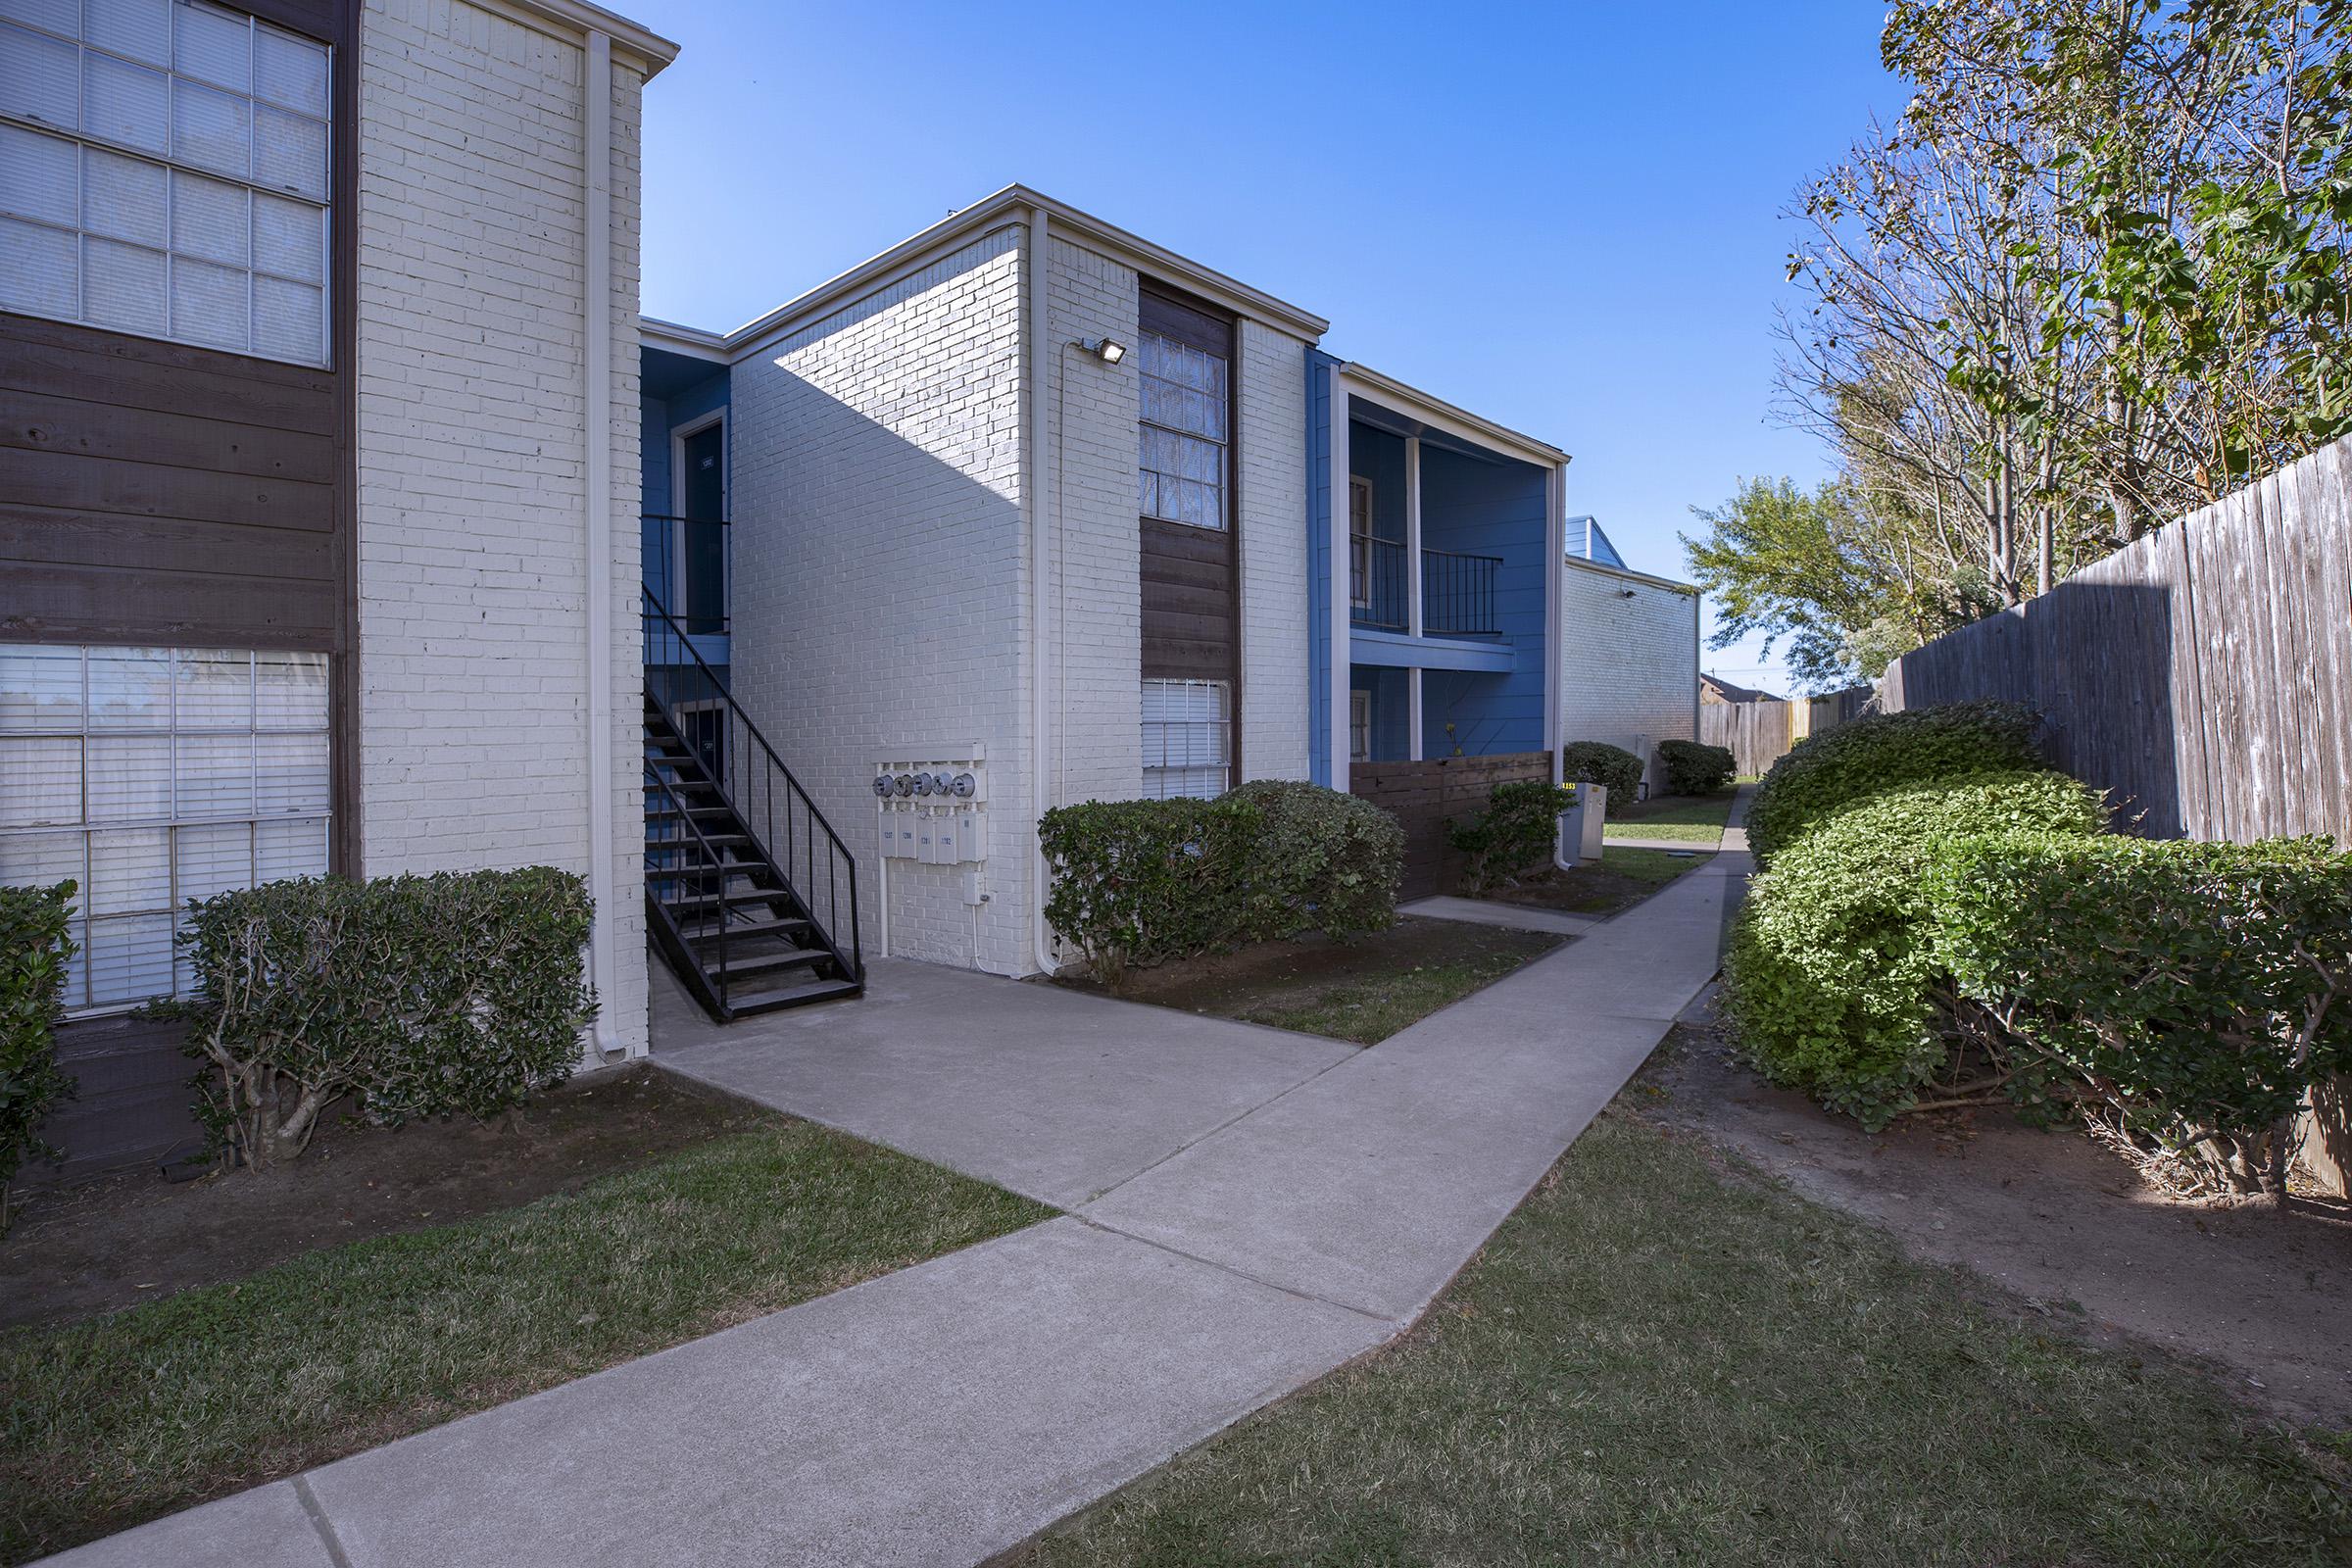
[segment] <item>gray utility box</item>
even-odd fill
[[[1574,784],[1578,803],[1560,814],[1560,860],[1570,864],[1600,860],[1603,849],[1603,832],[1608,793],[1605,787],[1590,782]]]

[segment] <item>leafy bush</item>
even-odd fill
[[[1877,1128],[1917,1102],[1921,1088],[1944,1073],[1955,1056],[1941,1007],[1950,990],[1933,942],[1924,876],[1939,852],[1960,839],[2024,832],[2091,836],[2104,830],[2105,809],[2099,793],[2053,771],[2009,770],[1875,795],[1822,821],[1752,880],[1726,960],[1726,1002],[1742,1049],[1767,1076]]]
[[[1096,975],[1116,986],[1130,966],[1148,966],[1244,941],[1276,940],[1318,929],[1345,939],[1393,924],[1403,851],[1403,833],[1386,810],[1312,784],[1246,784],[1218,798],[1098,802],[1054,808],[1039,819],[1040,843],[1054,874],[1046,913],[1053,927],[1077,947]]]
[[[1308,782],[1264,780],[1241,784],[1223,798],[1253,806],[1263,814],[1245,884],[1244,931],[1254,940],[1283,939],[1313,929],[1342,940],[1385,929],[1394,924],[1404,851],[1404,832],[1394,815],[1369,801]]]
[[[1563,746],[1563,777],[1570,782],[1588,781],[1599,784],[1608,791],[1606,814],[1614,818],[1636,802],[1644,767],[1639,756],[1612,745],[1593,741],[1576,741]]]
[[[0,1232],[13,1217],[12,1182],[26,1159],[59,1157],[37,1135],[53,1106],[74,1092],[74,1082],[57,1066],[53,1028],[61,1015],[64,985],[75,946],[71,937],[70,915],[76,884],[68,880],[48,888],[0,888]]]
[[[1848,805],[1880,791],[1991,770],[2045,767],[2033,746],[2038,716],[2019,704],[1972,702],[1862,717],[1802,741],[1775,762],[1751,798],[1745,821],[1748,846],[1760,865],[1797,839],[1812,823]]]
[[[1575,789],[1535,780],[1501,782],[1491,790],[1488,810],[1463,822],[1446,821],[1450,844],[1468,857],[1463,889],[1474,896],[1510,882],[1529,869],[1549,864],[1557,843],[1558,815],[1576,803]]]
[[[1680,795],[1708,795],[1717,793],[1729,786],[1736,773],[1736,759],[1731,749],[1690,741],[1671,739],[1658,742],[1658,754],[1666,771],[1670,792]]]
[[[261,1168],[301,1153],[325,1108],[350,1094],[369,1119],[386,1124],[456,1111],[486,1118],[567,1077],[579,1060],[579,1034],[597,1009],[581,961],[593,911],[581,878],[547,867],[353,881],[337,878],[285,881],[190,902],[181,944],[194,972],[195,996],[155,1009],[189,1023],[186,1051],[203,1061],[201,1113],[233,1161]]]
[[[2246,1192],[2275,1177],[2287,1154],[2286,1123],[2316,1082],[2352,1069],[2352,859],[2324,839],[2277,839],[2252,845],[2015,836],[1958,843],[1932,868],[1926,895],[1934,908],[1938,962],[1950,968],[1961,997],[1988,1011],[2020,1082],[2083,1104],[2136,1144],[2183,1161],[2209,1184]]]

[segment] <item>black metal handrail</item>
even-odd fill
[[[855,858],[816,805],[649,586],[643,589],[647,693],[725,796],[760,855],[780,871],[828,949],[855,979],[864,980]]]
[[[1422,551],[1423,632],[1434,635],[1495,635],[1500,633],[1495,611],[1495,581],[1502,562],[1497,558],[1426,549]]]
[[[641,577],[662,603],[678,605],[677,617],[692,635],[725,634],[729,629],[729,598],[731,591],[731,530],[727,520],[647,513],[641,519],[653,536],[653,547],[643,555]]]
[[[703,833],[689,805],[661,773],[657,760],[649,757],[645,763],[646,789],[659,792],[685,831],[680,835],[647,839],[645,854],[647,883],[671,882],[692,886],[710,880],[714,889],[714,901],[706,912],[692,917],[692,929],[673,907],[668,917],[680,926],[679,936],[689,943],[707,941],[714,933],[717,939],[719,970],[717,990],[722,1007],[727,1004],[730,977],[728,960],[731,903],[726,885],[733,874],[722,855]],[[669,863],[674,857],[689,849],[699,849],[709,864],[703,865]]]
[[[1501,558],[1424,549],[1421,553],[1422,604],[1421,631],[1430,635],[1498,635],[1494,595]],[[1399,541],[1355,535],[1350,540],[1349,577],[1351,624],[1377,629],[1402,631],[1409,629],[1410,587],[1406,545]]]

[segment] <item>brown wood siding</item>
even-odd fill
[[[336,655],[332,727],[336,868],[357,870],[356,607],[354,396],[358,69],[357,0],[248,0],[243,10],[326,42],[335,50],[331,179],[332,368],[314,368],[0,312],[0,641],[295,649]]]
[[[1230,686],[1232,780],[1243,779],[1238,513],[1239,384],[1241,379],[1233,319],[1203,303],[1185,299],[1146,282],[1139,292],[1139,323],[1143,328],[1224,357],[1228,366],[1225,528],[1215,529],[1140,517],[1140,620],[1142,678],[1224,681]]]
[[[1473,816],[1486,809],[1492,790],[1498,782],[1550,779],[1550,755],[1539,752],[1390,762],[1352,762],[1348,771],[1348,791],[1389,810],[1404,828],[1406,847],[1401,896],[1409,900],[1456,892],[1466,867],[1466,858],[1450,846],[1446,821]]]
[[[243,9],[334,48],[330,243],[332,368],[313,368],[0,312],[0,641],[299,649],[334,655],[331,706],[333,867],[349,875],[360,870],[357,721],[356,379],[358,0],[246,0]],[[76,1021],[59,1031],[59,1053],[81,1092],[52,1118],[44,1135],[66,1153],[66,1177],[156,1159],[196,1147],[187,1059],[177,1052],[178,1027],[117,1016]]]

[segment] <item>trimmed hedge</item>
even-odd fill
[[[1562,749],[1563,778],[1570,782],[1596,782],[1608,791],[1606,815],[1614,818],[1636,802],[1644,767],[1639,756],[1615,746],[1595,741],[1568,742]]]
[[[1958,840],[2023,831],[2086,837],[2104,831],[2106,812],[2100,794],[2059,773],[2009,769],[1877,794],[1821,822],[1752,879],[1726,959],[1726,1004],[1743,1052],[1774,1082],[1797,1089],[1876,1129],[1916,1102],[1924,1086],[1943,1075],[1954,1054],[1940,1011],[1949,987],[1935,950],[1925,877],[1939,852]]]
[[[1148,966],[1246,941],[1276,940],[1318,929],[1344,939],[1392,924],[1403,855],[1403,832],[1391,815],[1371,803],[1309,784],[1247,784],[1214,800],[1190,799],[1097,802],[1054,808],[1039,819],[1040,845],[1054,872],[1047,918],[1102,978],[1115,985],[1130,966]]]
[[[1473,896],[1511,882],[1530,869],[1549,865],[1558,840],[1558,814],[1574,805],[1577,794],[1572,786],[1556,786],[1544,781],[1523,780],[1499,783],[1491,790],[1489,809],[1458,824],[1449,818],[1446,825],[1450,843],[1468,857],[1463,889]]]
[[[0,1231],[5,1231],[14,1214],[12,1181],[28,1158],[57,1159],[59,1155],[37,1136],[54,1105],[74,1093],[74,1081],[56,1064],[54,1028],[62,1014],[64,986],[76,946],[71,938],[71,916],[76,884],[69,880],[47,888],[0,888]]]
[[[2183,1160],[2210,1183],[2244,1192],[2277,1180],[2288,1152],[2287,1122],[2315,1084],[2352,1069],[2352,859],[2324,839],[2282,839],[2247,844],[2015,837],[1972,839],[1947,848],[1931,869],[1924,895],[1933,908],[1937,962],[1952,973],[1960,996],[1997,1021],[2015,1097],[2033,1103],[2054,1094],[2086,1105],[2134,1142]]]
[[[457,1111],[484,1119],[564,1080],[579,1063],[581,1032],[597,1010],[582,959],[593,912],[582,878],[547,867],[354,881],[338,878],[284,881],[191,902],[180,943],[195,974],[194,996],[153,1009],[187,1022],[186,1052],[202,1061],[200,1113],[232,1162],[263,1167],[300,1154],[323,1111],[348,1094],[368,1119],[385,1125]]]
[[[1717,793],[1729,786],[1736,775],[1736,759],[1731,749],[1690,741],[1672,739],[1658,742],[1659,758],[1666,770],[1670,792],[1680,795],[1708,795]]]
[[[1240,784],[1223,798],[1256,807],[1262,816],[1245,895],[1244,929],[1252,940],[1277,940],[1314,929],[1343,941],[1394,925],[1404,852],[1404,833],[1395,816],[1372,802],[1308,782],[1265,780]]]
[[[1796,840],[1810,824],[1854,802],[1882,791],[1990,770],[2046,768],[2034,746],[2039,716],[2021,705],[1984,701],[1865,716],[1804,740],[1776,761],[1751,797],[1745,820],[1748,846],[1760,866]]]

